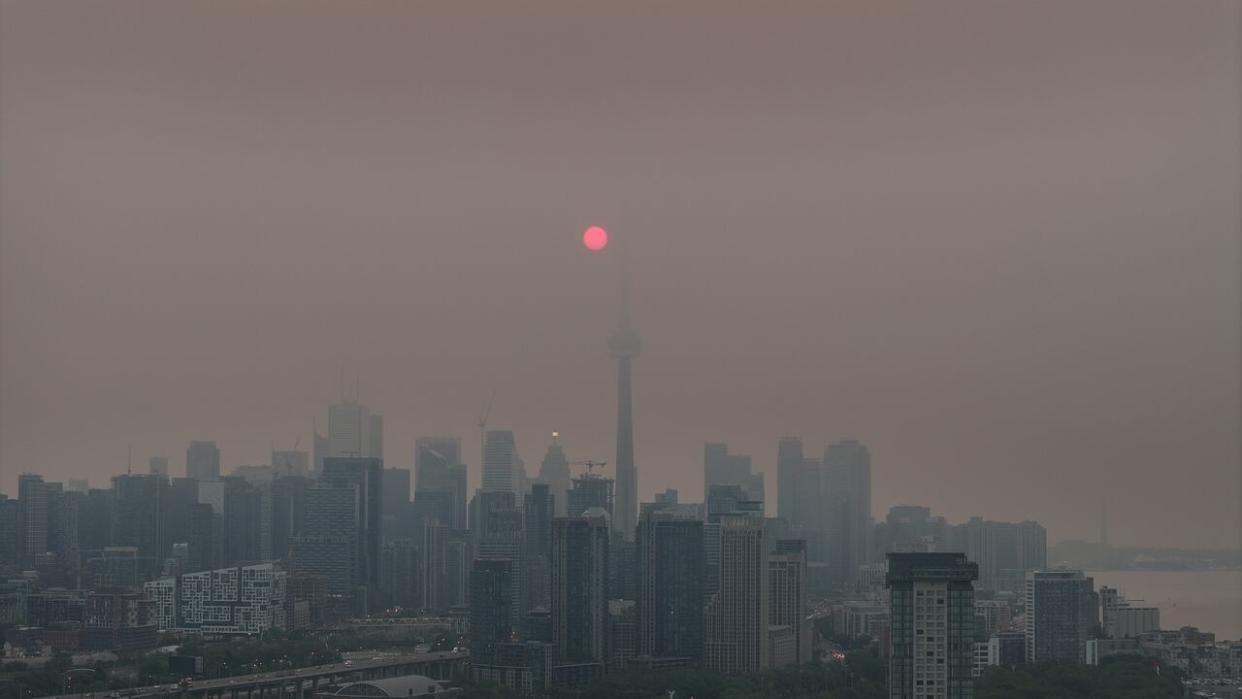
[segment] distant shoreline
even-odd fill
[[[1106,568],[1095,567],[1084,569],[1087,572],[1148,572],[1159,573],[1163,572],[1172,573],[1203,572],[1242,572],[1242,567],[1226,567],[1208,568],[1186,567],[1171,567],[1163,566],[1161,567],[1140,567]]]

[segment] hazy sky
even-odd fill
[[[1239,533],[1239,4],[1236,0],[899,3],[686,3],[178,2],[0,0],[0,382],[0,489],[13,493],[22,470],[101,483],[125,468],[128,443],[142,469],[149,455],[167,455],[179,476],[190,439],[216,439],[226,467],[267,462],[270,446],[309,448],[312,419],[323,429],[341,365],[386,423],[386,464],[409,467],[416,435],[457,434],[466,440],[472,486],[479,481],[475,417],[495,387],[492,428],[511,428],[533,476],[551,430],[560,430],[570,458],[614,460],[615,375],[605,344],[616,317],[615,258],[584,251],[577,237],[592,222],[628,239],[634,260],[634,320],[645,345],[633,371],[640,498],[669,486],[700,499],[703,442],[723,440],[765,470],[774,502],[776,440],[801,434],[811,452],[850,436],[871,446],[876,514],[897,503],[921,503],[951,518],[1040,519],[1056,539],[1095,536],[1103,496],[1113,542],[1236,547]]]

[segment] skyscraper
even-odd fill
[[[324,579],[326,588],[331,595],[348,595],[353,586],[364,581],[359,575],[356,550],[360,545],[359,492],[355,486],[336,487],[325,483],[318,487],[308,488],[304,494],[305,504],[301,535],[291,538],[290,549],[291,568],[299,575],[314,575]]]
[[[320,483],[334,487],[355,488],[358,497],[356,514],[357,530],[354,566],[356,575],[355,584],[376,588],[380,578],[379,566],[382,532],[382,461],[377,458],[330,457],[325,459],[323,471],[320,475]]]
[[[776,549],[769,559],[769,623],[774,626],[788,626],[792,632],[795,646],[794,659],[798,664],[811,661],[811,624],[807,617],[807,559],[805,542],[801,540],[779,540],[776,545]]]
[[[384,541],[391,541],[410,537],[414,533],[404,530],[404,525],[408,524],[408,512],[411,502],[410,469],[384,468],[382,474],[383,519],[381,524]]]
[[[961,553],[889,553],[886,583],[890,593],[892,615],[889,669],[889,695],[891,699],[968,699],[973,696],[972,665],[973,661],[974,605],[973,581],[978,578],[978,566]]]
[[[1026,662],[1062,661],[1071,662],[1083,662],[1085,658],[1085,645],[1091,629],[1099,619],[1098,602],[1094,589],[1094,581],[1079,570],[1059,569],[1027,572],[1026,577],[1025,602],[1026,606]]]
[[[546,483],[534,483],[531,488],[531,492],[524,501],[524,534],[525,602],[522,609],[523,613],[540,606],[546,609],[550,602],[550,588],[551,528],[555,513],[554,497]]]
[[[366,456],[383,460],[384,456],[383,439],[383,417],[377,414],[371,414],[369,417],[369,425],[367,435],[367,451]]]
[[[727,514],[719,519],[719,587],[708,601],[705,612],[706,629],[705,662],[707,669],[726,674],[754,672],[764,668],[768,662],[770,614],[769,589],[770,576],[768,562],[769,546],[762,517],[746,514]]]
[[[554,498],[556,510],[555,516],[567,516],[568,495],[571,484],[571,479],[568,462],[562,446],[559,442],[559,433],[553,432],[551,441],[543,458],[538,476],[536,481],[548,485],[550,493]]]
[[[202,481],[211,481],[218,480],[220,476],[220,452],[215,443],[211,441],[192,441],[187,449],[186,462],[186,477]]]
[[[721,552],[721,521],[724,516],[735,514],[744,514],[761,520],[763,516],[762,503],[748,499],[749,495],[742,486],[734,484],[710,485],[705,501],[706,519],[704,527],[704,540],[705,594],[709,596],[713,594],[719,589]]]
[[[305,494],[315,483],[310,478],[301,476],[279,476],[273,480],[270,489],[272,503],[271,546],[272,556],[277,559],[287,558],[290,539],[301,534],[305,516]]]
[[[19,499],[11,499],[0,493],[0,565],[19,566],[24,552],[25,543],[21,536],[22,526],[21,522],[22,510]]]
[[[728,485],[736,485],[745,490],[750,501],[763,502],[765,498],[765,487],[762,473],[752,473],[752,461],[750,456],[729,453],[727,445],[723,443],[706,443],[704,447],[704,493],[706,498],[713,486]]]
[[[517,567],[509,560],[477,560],[473,563],[470,579],[470,633],[472,658],[478,658],[477,662],[483,665],[492,665],[497,645],[509,642],[513,636],[517,615],[513,607],[515,595]]]
[[[312,459],[313,470],[316,474],[322,471],[324,461],[330,454],[330,439],[326,436],[320,434],[316,427],[313,432]]]
[[[512,431],[504,430],[491,430],[486,433],[484,460],[482,472],[482,490],[492,492],[512,492],[519,505],[522,497],[525,478],[523,462],[517,454],[515,438]]]
[[[804,462],[802,439],[795,437],[783,437],[778,443],[777,466],[777,515],[793,525],[802,525],[804,521],[799,505],[800,477]]]
[[[702,663],[705,635],[703,597],[704,581],[704,564],[703,521],[652,508],[640,517],[636,538],[639,585],[637,599],[639,655],[657,658],[689,658],[694,665]]]
[[[868,561],[868,537],[871,525],[871,471],[869,450],[856,440],[846,440],[829,445],[824,456],[824,493],[829,571],[834,585],[848,584],[855,579],[859,567]]]
[[[155,572],[169,550],[164,529],[166,522],[163,512],[168,498],[168,480],[159,476],[133,474],[117,476],[112,479],[115,502],[114,517],[112,531],[112,545],[137,547],[141,565],[148,572]]]
[[[429,509],[441,524],[452,529],[463,530],[467,528],[467,510],[466,506],[467,478],[466,466],[461,462],[461,439],[454,437],[419,437],[415,444],[415,501],[422,503],[432,502],[422,510]]]
[[[631,379],[631,363],[640,352],[640,339],[630,323],[628,292],[629,278],[625,258],[621,257],[621,271],[620,308],[618,329],[610,339],[608,344],[611,355],[617,360],[618,382],[618,413],[615,470],[617,490],[613,526],[627,540],[633,540],[638,511],[637,476],[634,458]]]
[[[225,487],[223,514],[225,565],[252,564],[269,559],[271,555],[271,494],[267,486],[261,486],[248,482],[242,478],[231,476],[224,479]]]
[[[588,510],[597,507],[608,513],[610,518],[614,518],[615,512],[615,505],[613,493],[614,481],[593,473],[586,473],[581,476],[572,480],[572,486],[567,497],[568,501],[567,510],[571,517],[580,516]]]
[[[211,504],[199,503],[191,506],[188,521],[188,551],[187,572],[215,569],[222,564],[223,535],[222,530],[222,516],[214,511]]]
[[[566,662],[606,662],[608,658],[608,628],[609,531],[606,515],[599,513],[581,517],[555,518],[552,527],[551,583],[551,614],[552,640],[559,659]]]
[[[27,473],[19,476],[18,497],[21,512],[20,523],[22,540],[21,555],[24,562],[28,564],[33,562],[34,558],[47,552],[48,548],[48,494],[45,482],[41,476]]]
[[[328,457],[368,457],[382,459],[382,421],[376,420],[367,407],[357,402],[344,399],[329,406],[328,447]],[[374,429],[378,434],[372,435]]]

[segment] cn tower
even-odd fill
[[[640,339],[630,323],[629,310],[629,275],[624,245],[618,245],[620,286],[618,328],[608,341],[609,353],[617,361],[618,399],[616,455],[615,463],[616,497],[614,504],[613,527],[629,541],[634,537],[638,509],[637,490],[637,475],[634,463],[631,376],[632,359],[640,353]],[[602,249],[607,243],[607,234],[597,226],[587,231],[586,243],[593,249]],[[591,244],[597,240],[598,248]]]

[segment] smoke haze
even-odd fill
[[[635,446],[641,500],[668,486],[701,497],[703,442],[724,441],[764,470],[774,511],[776,439],[800,434],[811,452],[853,436],[872,448],[875,513],[918,502],[949,518],[1040,519],[1050,538],[1094,537],[1102,497],[1114,543],[1236,547],[1239,543],[1239,4],[1232,2],[865,3],[675,3],[570,3],[222,2],[159,3],[4,0],[0,17],[0,382],[0,489],[13,494],[20,471],[102,482],[125,468],[129,443],[139,469],[150,455],[168,455],[178,476],[191,439],[216,439],[228,468],[268,462],[270,447],[309,449],[313,418],[322,432],[341,372],[385,423],[386,466],[410,467],[417,435],[463,436],[473,489],[479,480],[476,416],[496,390],[489,427],[512,430],[532,475],[554,429],[572,459],[614,460],[615,369],[605,343],[616,323],[616,250],[588,253],[579,240],[583,227],[600,223],[631,249],[634,321],[644,346],[634,365]]]

